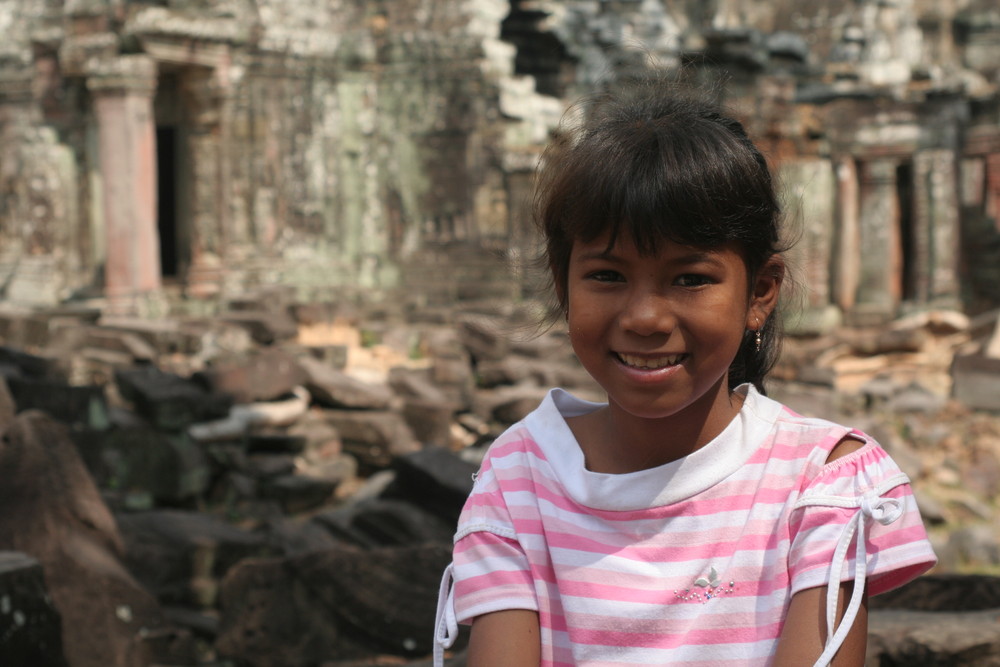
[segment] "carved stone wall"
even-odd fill
[[[493,294],[516,296],[533,241],[526,202],[537,155],[569,102],[607,79],[648,66],[679,68],[696,85],[718,85],[770,157],[783,183],[786,208],[803,241],[795,256],[806,269],[803,329],[887,319],[911,308],[946,306],[988,307],[1000,298],[989,270],[962,268],[996,265],[1000,259],[1000,68],[1000,21],[988,0],[841,1],[687,0],[393,0],[255,0],[0,0],[0,90],[0,300],[35,305],[99,296],[117,311],[155,312],[171,294],[220,299],[258,284],[292,283],[306,299],[354,289],[403,290],[416,301]]]

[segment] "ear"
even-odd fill
[[[749,307],[747,313],[746,328],[756,330],[761,328],[777,307],[785,274],[785,262],[779,255],[773,255],[758,272],[751,287]]]

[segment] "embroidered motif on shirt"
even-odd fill
[[[722,581],[715,567],[711,567],[707,576],[698,577],[695,581],[692,588],[687,588],[683,590],[674,590],[675,598],[682,601],[696,601],[704,604],[712,599],[724,594],[730,594],[734,593],[736,585],[735,581],[729,581],[727,586],[722,585]]]

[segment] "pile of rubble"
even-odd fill
[[[538,403],[548,387],[559,385],[592,399],[601,393],[575,361],[559,327],[540,333],[531,307],[490,303],[442,309],[292,303],[280,290],[239,300],[221,314],[156,321],[106,318],[88,309],[0,313],[0,480],[0,651],[0,664],[71,667],[422,664],[429,652],[439,575],[449,559],[453,527],[484,446]],[[984,625],[1000,608],[996,572],[1000,566],[996,499],[1000,492],[1000,416],[948,398],[961,392],[961,355],[988,355],[983,323],[948,314],[923,315],[881,332],[839,332],[831,336],[789,339],[772,392],[798,410],[848,420],[878,437],[913,478],[942,560],[939,585],[948,590],[974,586],[978,602],[916,603],[903,592],[872,613],[872,664],[978,664],[975,651],[1000,652],[1000,633]],[[952,617],[967,631],[944,637]]]

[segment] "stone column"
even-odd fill
[[[835,160],[836,190],[834,251],[832,261],[832,299],[842,312],[850,312],[855,306],[859,282],[861,259],[859,205],[859,189],[857,165],[853,157],[843,156]]]
[[[94,98],[94,111],[97,122],[100,159],[99,166],[105,217],[106,258],[104,276],[106,297],[110,311],[121,313],[145,310],[147,298],[160,295],[161,278],[157,216],[157,188],[155,142],[155,124],[152,104],[157,74],[155,62],[146,56],[130,55],[101,62],[90,69],[87,84]]]
[[[914,297],[919,303],[955,307],[960,301],[960,287],[958,281],[960,250],[960,214],[957,193],[956,155],[952,150],[924,150],[914,155],[914,245],[915,255],[912,259],[914,272]]]
[[[237,267],[226,263],[234,254],[228,224],[228,207],[225,199],[230,191],[229,171],[226,165],[224,136],[228,138],[228,128],[224,120],[223,103],[227,90],[221,86],[217,68],[198,67],[189,69],[182,78],[181,87],[188,126],[185,138],[186,159],[184,165],[187,181],[184,186],[188,194],[189,216],[190,265],[186,272],[186,294],[200,298],[207,298],[220,294],[227,279],[238,276]]]
[[[986,215],[994,220],[997,231],[1000,232],[1000,152],[988,154],[986,157],[986,176],[985,211]]]
[[[832,305],[831,286],[831,259],[833,254],[835,185],[834,172],[829,160],[817,158],[801,158],[781,163],[777,180],[783,184],[783,204],[788,220],[800,237],[790,252],[790,259],[803,285],[804,293],[800,313],[789,313],[785,327],[790,331],[814,334],[826,333],[840,324],[840,311]]]
[[[896,179],[897,160],[878,157],[862,164],[860,172],[860,201],[859,222],[861,257],[856,302],[851,319],[858,324],[874,324],[887,321],[895,317],[901,298],[902,283],[900,274],[902,266],[900,231],[900,211]]]

